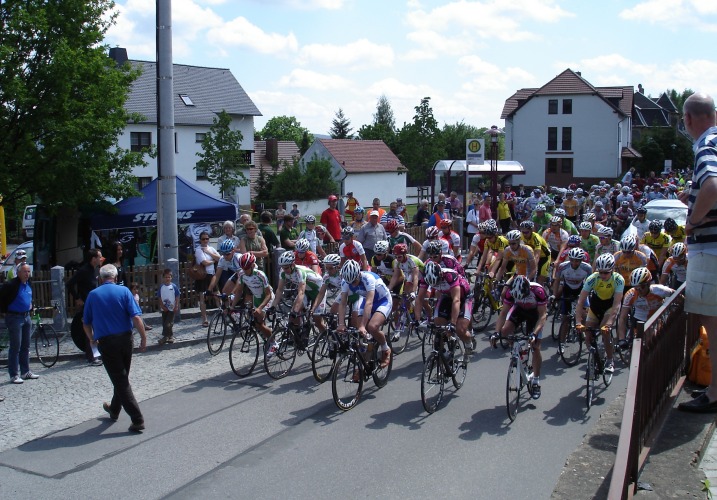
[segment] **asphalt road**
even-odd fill
[[[89,420],[0,454],[0,498],[46,498],[51,496],[97,498],[338,498],[426,498],[439,496],[451,498],[549,498],[567,458],[598,419],[601,410],[625,388],[627,377],[619,365],[612,384],[606,391],[601,384],[595,406],[586,412],[584,401],[584,364],[568,369],[561,363],[552,340],[545,340],[541,399],[523,402],[516,420],[510,425],[505,408],[505,383],[508,361],[507,351],[491,349],[484,335],[470,365],[465,386],[455,393],[451,387],[436,414],[428,415],[420,402],[421,353],[415,344],[396,359],[389,384],[379,391],[368,381],[358,406],[344,414],[333,405],[330,384],[319,385],[314,381],[306,355],[298,360],[290,376],[274,382],[262,370],[241,381],[227,368],[208,378],[202,377],[201,363],[217,364],[201,345],[179,349],[188,360],[179,359],[172,364],[186,363],[198,380],[141,403],[148,429],[141,435],[128,434],[126,414],[115,424],[93,411],[86,415]]]

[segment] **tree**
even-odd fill
[[[303,156],[309,148],[311,144],[309,137],[310,134],[306,131],[304,131],[302,137],[301,143],[299,148],[301,156]],[[313,141],[313,137],[312,135],[312,139]]]
[[[435,162],[445,157],[445,152],[441,143],[440,133],[430,105],[430,97],[424,97],[419,105],[414,108],[416,112],[413,123],[407,124],[398,132],[397,143],[398,156],[404,166],[408,169],[410,181],[414,186],[429,183],[431,169]]]
[[[202,159],[197,162],[195,169],[203,171],[208,181],[214,186],[218,186],[222,197],[227,193],[232,192],[238,187],[247,185],[249,181],[240,169],[247,166],[245,159],[245,154],[241,147],[243,136],[239,130],[230,130],[231,116],[224,109],[213,119],[213,123],[206,135],[202,145],[203,152],[196,154]]]
[[[140,120],[139,116],[128,114],[124,108],[131,85],[139,73],[127,65],[120,67],[107,55],[107,47],[102,44],[106,31],[115,21],[111,0],[65,0],[61,1],[31,0],[6,0],[0,3],[0,134],[0,174],[3,180],[2,193],[5,205],[29,196],[49,206],[62,203],[66,206],[79,206],[108,197],[127,197],[135,194],[133,168],[146,165],[142,152],[131,152],[118,146],[118,138],[130,120]]]
[[[314,138],[312,134],[298,122],[296,118],[292,116],[278,116],[268,120],[264,127],[259,133],[262,140],[273,138],[282,141],[294,141],[298,147],[302,147],[302,143],[305,135],[309,144],[313,142]]]
[[[329,132],[332,139],[351,139],[354,137],[351,133],[352,129],[350,126],[350,120],[346,118],[341,107],[336,113],[334,119],[332,122],[332,126]]]
[[[363,125],[357,132],[358,138],[362,140],[383,140],[394,152],[396,135],[394,115],[390,103],[384,94],[378,100],[376,113],[373,116],[373,123],[370,125]]]
[[[458,122],[452,125],[445,124],[440,134],[447,159],[465,159],[466,155],[466,140],[471,139],[484,138],[487,128],[479,128],[460,122]],[[485,145],[489,145],[488,139]]]
[[[310,161],[300,163],[297,159],[292,165],[287,167],[275,177],[272,189],[272,199],[277,200],[310,200],[323,198],[337,191],[338,187],[334,180],[330,160],[314,155]]]

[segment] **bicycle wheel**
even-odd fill
[[[553,317],[551,329],[551,334],[553,341],[559,341],[559,337],[560,329],[562,322],[562,314],[555,314]]]
[[[588,410],[592,407],[595,391],[595,384],[596,374],[595,357],[593,349],[589,349],[587,357],[586,376],[586,406]]]
[[[306,340],[306,353],[309,358],[313,363],[314,348],[318,339],[320,334],[316,326],[312,325],[309,331],[309,336]]]
[[[561,355],[563,362],[568,366],[573,366],[577,364],[581,358],[583,341],[583,335],[576,328],[571,326],[569,331],[567,332],[564,344],[564,349]]]
[[[515,358],[511,358],[506,384],[506,405],[508,416],[511,422],[516,418],[519,402],[520,394],[522,387],[522,381],[519,367]]]
[[[341,355],[337,360],[332,375],[332,391],[333,399],[337,407],[343,411],[349,410],[355,406],[360,398],[363,385],[363,366],[361,362],[358,358],[359,354],[355,353]]]
[[[604,346],[600,347],[601,352],[600,357],[604,360],[602,364],[603,364],[602,375],[603,381],[606,387],[608,387],[612,381],[613,373],[609,372],[605,369],[607,365],[608,361],[607,356],[605,352]]]
[[[384,368],[380,368],[380,358],[383,351],[378,348],[378,344],[375,343],[373,355],[374,369],[372,373],[372,377],[375,384],[378,388],[382,388],[387,384],[388,378],[392,370],[393,356],[389,356],[389,364]],[[392,349],[392,344],[388,342],[390,348]]]
[[[311,356],[313,376],[317,382],[322,383],[329,379],[331,375],[336,357],[336,352],[337,344],[333,335],[326,331],[321,334],[314,345]]]
[[[42,365],[49,368],[53,366],[57,361],[59,357],[59,340],[56,330],[50,325],[41,324],[36,329],[34,333],[35,337],[35,348],[38,359]]]
[[[209,353],[213,356],[218,354],[222,350],[223,346],[229,326],[226,318],[222,310],[218,310],[210,320],[207,335],[207,345]]]
[[[296,343],[293,333],[286,328],[284,328],[275,333],[269,338],[264,354],[264,366],[267,373],[272,379],[279,379],[285,377],[293,366],[297,355]]]
[[[432,352],[424,364],[421,381],[421,398],[424,409],[429,413],[435,412],[439,405],[442,399],[444,389],[445,379],[444,367],[437,352]]]
[[[628,343],[625,348],[619,348],[616,344],[615,349],[622,362],[629,367],[630,365],[632,349],[632,334],[627,334],[626,339]]]
[[[452,381],[456,390],[460,389],[463,385],[467,374],[468,359],[465,355],[463,346],[460,340],[453,341],[453,346],[451,360]]]
[[[481,301],[476,303],[477,304],[474,308],[472,313],[473,327],[476,331],[484,331],[489,324],[493,314],[493,310],[488,296],[484,296]]]
[[[394,321],[389,322],[389,332],[388,336],[390,339],[392,346],[392,350],[395,355],[403,353],[407,347],[410,334],[410,320],[407,310],[399,310],[399,316],[394,325]]]
[[[424,364],[429,354],[433,351],[434,337],[434,333],[431,327],[424,332],[424,336],[422,342],[422,357]]]
[[[253,371],[257,363],[259,354],[259,341],[257,333],[253,329],[245,328],[242,330],[234,333],[230,344],[229,353],[229,359],[232,370],[238,377],[242,378],[250,375]]]

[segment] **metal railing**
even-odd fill
[[[670,395],[684,372],[691,349],[699,337],[699,325],[695,324],[694,317],[686,313],[683,307],[685,284],[683,284],[643,326],[639,327],[633,342],[629,376],[618,445],[608,498],[630,498],[634,494],[640,470],[647,456],[646,444],[658,428],[658,424],[670,407],[671,399]]]

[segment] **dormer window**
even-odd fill
[[[186,94],[179,94],[179,96],[183,102],[186,106],[195,106],[193,102],[190,97]]]

